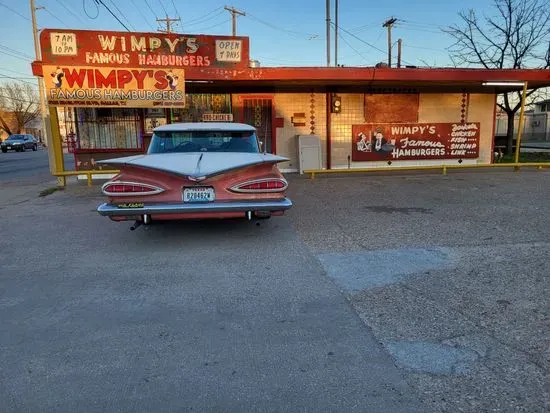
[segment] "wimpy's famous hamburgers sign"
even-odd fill
[[[65,66],[44,66],[43,69],[47,92],[48,103],[52,105],[78,106],[129,107],[183,107],[185,103],[184,78],[184,69],[149,69],[133,68],[125,69],[109,67],[102,68]]]
[[[83,106],[176,107],[185,105],[184,91],[185,78],[201,79],[205,76],[203,69],[235,69],[248,67],[249,55],[249,42],[247,37],[214,36],[175,34],[45,29],[41,32],[40,39],[42,51],[42,74],[46,82],[49,105]]]
[[[353,125],[352,161],[365,161],[447,159],[456,159],[479,158],[480,122],[466,122],[464,123],[421,123],[371,124]]]

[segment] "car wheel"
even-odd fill
[[[37,144],[33,145],[32,149],[33,151],[37,151],[37,145],[35,145]]]
[[[2,148],[2,152],[5,153],[7,152],[7,149]]]

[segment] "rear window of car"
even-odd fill
[[[152,154],[161,153],[211,152],[238,152],[255,153],[259,152],[259,148],[257,138],[253,131],[238,132],[230,131],[188,131],[182,132],[157,132],[154,134],[149,147],[148,153]]]
[[[21,140],[26,136],[24,135],[11,135],[6,139],[9,140]]]

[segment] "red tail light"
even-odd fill
[[[105,195],[112,196],[124,196],[147,195],[152,195],[157,194],[164,191],[164,189],[156,186],[143,183],[130,182],[124,181],[111,181],[106,183],[102,187],[102,191]]]
[[[272,192],[282,192],[286,190],[288,186],[287,180],[276,178],[267,178],[265,179],[261,179],[248,181],[235,185],[229,189],[234,192],[249,193]]]

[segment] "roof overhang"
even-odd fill
[[[186,73],[186,89],[190,92],[233,92],[231,93],[290,91],[370,92],[375,93],[456,92],[500,93],[522,89],[523,82],[528,81],[528,88],[550,87],[550,69],[483,69],[461,68],[395,68],[355,67],[278,67],[230,69],[202,67]],[[42,76],[42,62],[33,62],[33,75]],[[484,86],[489,82],[499,82],[501,86]]]

